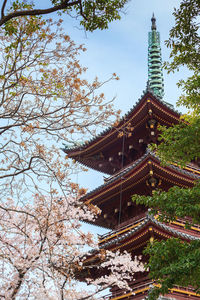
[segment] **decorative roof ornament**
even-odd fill
[[[156,96],[158,96],[163,99],[164,93],[164,84],[162,66],[161,50],[160,43],[160,33],[156,31],[156,19],[153,12],[153,15],[150,21],[152,21],[151,32],[148,33],[148,82],[147,84],[148,88],[152,90]]]

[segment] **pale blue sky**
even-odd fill
[[[101,31],[99,30],[92,33],[85,34],[83,30],[78,29],[78,24],[76,20],[64,19],[64,27],[66,31],[76,43],[85,44],[87,50],[80,58],[81,63],[88,68],[87,75],[89,79],[93,79],[96,75],[102,80],[106,80],[114,71],[120,77],[120,81],[110,83],[104,87],[104,91],[108,99],[116,95],[115,105],[117,109],[121,109],[122,113],[126,113],[135,103],[141,95],[146,86],[147,78],[147,61],[148,39],[148,33],[151,27],[151,19],[153,11],[157,20],[157,28],[161,36],[161,44],[163,61],[168,60],[170,51],[165,46],[164,41],[168,39],[170,29],[174,23],[174,19],[172,15],[173,8],[178,6],[181,1],[175,0],[131,0],[126,7],[126,14],[122,15],[122,20],[113,22],[110,26],[108,30]],[[176,82],[187,74],[183,71],[177,74],[169,74],[164,73],[165,95],[164,100],[174,105],[176,102],[181,92],[176,86]],[[103,174],[96,171],[91,170],[78,175],[77,182],[86,188],[92,190],[103,183]],[[99,228],[93,228],[85,226],[86,230],[91,230],[94,232],[103,233],[104,231]]]
[[[105,80],[114,72],[120,77],[120,81],[111,83],[106,86],[104,90],[108,98],[116,97],[115,106],[125,112],[134,104],[141,95],[146,86],[147,76],[147,57],[148,31],[150,31],[152,14],[154,11],[157,21],[157,28],[161,35],[161,44],[163,61],[168,60],[170,51],[165,46],[164,41],[168,38],[170,29],[174,23],[174,17],[172,16],[173,8],[179,6],[180,0],[130,0],[124,9],[124,13],[120,21],[113,21],[109,26],[109,30],[97,30],[91,33],[86,33],[80,27],[78,20],[63,15],[63,27],[66,33],[78,44],[84,44],[88,50],[80,56],[81,65],[88,67],[87,77],[92,79],[97,75],[100,79]],[[176,85],[178,78],[182,78],[183,74],[168,75],[164,71],[165,95],[165,101],[175,104],[177,98],[180,93]],[[36,6],[44,7],[50,0],[36,1],[35,2]],[[55,18],[58,14],[54,13],[47,16]]]
[[[112,82],[103,88],[108,99],[116,95],[115,107],[121,109],[122,113],[126,113],[135,103],[141,95],[146,86],[147,78],[147,60],[148,38],[148,33],[151,27],[151,19],[153,11],[157,20],[157,28],[161,36],[161,44],[163,61],[168,60],[170,51],[165,46],[164,41],[168,38],[170,28],[173,26],[174,20],[172,13],[174,7],[179,5],[180,1],[174,0],[131,0],[126,7],[126,13],[122,15],[122,20],[111,23],[109,29],[102,31],[98,30],[92,33],[86,33],[82,30],[78,29],[78,21],[67,18],[64,18],[63,26],[66,31],[76,43],[84,43],[87,49],[85,53],[81,55],[80,60],[83,65],[88,67],[87,77],[92,80],[96,75],[103,80],[107,78],[114,72],[120,77],[120,81]],[[177,89],[176,82],[186,74],[183,71],[176,74],[167,75],[164,71],[165,96],[164,100],[174,105],[176,102],[181,91]],[[90,171],[83,174],[79,174],[77,182],[91,190],[103,183],[103,174],[96,171]]]
[[[173,0],[131,0],[125,9],[126,13],[122,17],[121,21],[115,21],[111,23],[108,30],[101,31],[99,30],[85,35],[84,31],[78,29],[78,22],[70,19],[64,19],[64,27],[67,33],[78,43],[85,43],[87,50],[81,57],[81,63],[88,67],[88,77],[93,78],[96,74],[103,80],[107,78],[114,72],[120,77],[120,81],[110,84],[104,89],[108,98],[116,96],[115,106],[125,112],[134,104],[141,95],[146,86],[147,76],[147,47],[148,31],[150,30],[152,13],[154,12],[157,19],[157,27],[161,35],[161,44],[163,61],[168,59],[169,55],[169,51],[163,43],[168,37],[170,28],[172,27],[174,21],[172,15],[173,7],[178,5],[181,1]],[[165,94],[165,100],[174,104],[179,94],[178,88],[176,86],[176,82],[180,76],[176,75],[167,75],[164,72]]]

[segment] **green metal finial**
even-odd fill
[[[151,20],[152,21],[151,32],[149,32],[148,37],[148,84],[149,88],[153,90],[154,94],[163,98],[164,92],[163,74],[162,67],[161,49],[160,44],[160,33],[156,31],[156,19],[154,15],[154,13]]]

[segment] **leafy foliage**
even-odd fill
[[[152,148],[158,152],[159,156],[164,164],[171,161],[176,162],[183,167],[187,163],[192,161],[197,162],[200,155],[199,143],[200,137],[200,120],[198,117],[186,116],[185,114],[184,118],[190,120],[190,123],[180,122],[178,125],[167,128],[164,126],[159,126],[159,130],[162,132],[158,139],[161,143],[159,146],[153,144]]]
[[[138,204],[143,204],[147,206],[152,208],[151,214],[156,214],[161,213],[158,220],[166,222],[174,221],[178,218],[183,218],[186,216],[191,218],[190,222],[197,224],[200,224],[200,183],[198,183],[192,188],[187,188],[189,189],[181,188],[175,186],[169,189],[167,193],[160,190],[156,190],[153,192],[153,196],[147,196],[149,197],[134,195],[132,199]]]
[[[78,3],[72,6],[71,11],[76,11],[77,16],[82,16],[80,23],[87,31],[93,31],[99,28],[99,29],[103,30],[108,28],[108,24],[114,20],[119,20],[120,16],[119,12],[125,5],[128,1],[126,0],[98,0],[94,1],[88,0],[84,0],[80,1],[77,1]],[[56,0],[51,3],[59,5],[60,1],[61,0]],[[68,13],[68,8],[64,11]]]
[[[42,9],[33,8],[28,5],[22,1],[19,0],[13,1],[12,6],[8,13],[5,15],[6,5],[8,6],[7,0],[4,0],[3,4],[1,9],[2,13],[0,21],[0,26],[5,23],[9,20],[15,18],[19,16],[48,14],[56,11],[60,14],[63,13],[80,19],[80,24],[85,30],[89,31],[93,31],[97,29],[107,29],[110,22],[121,19],[120,13],[123,8],[128,1],[129,0],[75,0],[77,1],[69,0],[52,0],[52,6]]]
[[[157,284],[162,287],[156,287],[150,292],[148,300],[154,300],[158,298],[159,294],[166,294],[170,288],[173,288],[174,284],[181,286],[187,286],[191,285],[196,288],[197,293],[200,288],[200,263],[199,265],[200,257],[200,241],[192,241],[189,243],[184,243],[178,239],[173,238],[166,241],[157,242],[156,240],[153,244],[149,244],[144,253],[150,255],[150,259],[148,265],[150,269],[150,276],[152,279],[156,279]]]
[[[200,2],[196,0],[183,0],[180,5],[180,8],[174,11],[175,21],[175,25],[170,32],[170,37],[166,44],[172,49],[170,57],[173,58],[171,62],[165,64],[166,69],[170,72],[179,71],[180,66],[186,66],[193,74],[186,80],[181,80],[177,85],[182,88],[184,93],[176,104],[185,106],[190,110],[188,114],[183,116],[183,119],[190,124],[182,124],[175,126],[172,128],[161,128],[160,140],[164,142],[157,149],[159,156],[166,161],[177,161],[182,164],[195,160],[199,157],[199,141],[200,123],[199,119],[200,115],[200,54],[199,18],[200,12]]]
[[[177,70],[181,66],[186,65],[189,69],[194,71],[199,68],[199,48],[200,38],[198,30],[199,30],[199,24],[200,4],[198,0],[182,0],[178,9],[174,9],[175,24],[173,28],[172,28],[170,32],[170,36],[168,41],[166,41],[166,45],[172,49],[170,56],[173,59],[171,63],[166,63],[169,72]]]

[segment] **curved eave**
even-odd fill
[[[81,146],[69,149],[67,148],[63,149],[67,156],[74,159],[82,164],[102,172],[106,172],[105,170],[99,169],[91,159],[91,157],[102,151],[112,143],[112,146],[118,137],[119,131],[128,125],[129,122],[134,122],[133,126],[137,126],[138,122],[139,122],[143,119],[146,114],[147,117],[148,109],[153,106],[155,117],[156,115],[159,122],[170,125],[179,123],[180,118],[180,114],[172,108],[172,106],[163,101],[157,96],[156,97],[152,90],[148,89],[131,110],[124,116],[116,127],[110,127],[98,135],[98,136]]]
[[[172,237],[179,238],[184,241],[188,242],[196,240],[200,240],[200,235],[198,236],[192,233],[187,233],[179,231],[177,228],[173,228],[167,224],[157,221],[152,215],[148,214],[142,222],[138,221],[138,225],[131,229],[127,232],[123,234],[119,233],[112,238],[112,236],[105,241],[100,241],[99,248],[102,249],[107,249],[112,251],[123,250],[128,250],[129,252],[134,251],[139,248],[143,248],[149,241],[151,237],[160,240],[172,238]],[[97,255],[98,258],[98,252],[94,250],[94,255],[92,251],[90,257],[86,261],[94,260]]]
[[[187,170],[180,169],[179,167],[173,165],[165,166],[161,166],[159,159],[151,152],[147,152],[145,155],[129,166],[114,176],[111,176],[109,181],[82,197],[81,200],[88,204],[96,205],[100,208],[102,212],[95,221],[91,223],[101,227],[113,229],[117,224],[116,208],[119,212],[119,206],[127,207],[130,206],[134,214],[136,208],[136,204],[131,202],[131,195],[136,194],[151,195],[152,189],[148,184],[148,180],[153,176],[159,181],[159,188],[166,191],[174,185],[185,188],[192,187],[196,181],[200,179],[200,171],[195,174]],[[139,207],[143,212],[147,209]],[[120,222],[124,223],[125,219]],[[128,204],[128,202],[132,203]]]
[[[109,191],[113,196],[113,191],[121,185],[125,185],[126,182],[130,186],[131,181],[134,181],[135,185],[137,183],[137,179],[140,180],[142,176],[145,180],[145,175],[149,174],[150,167],[153,167],[154,174],[160,176],[160,178],[167,181],[172,183],[172,185],[177,185],[181,187],[189,187],[193,186],[195,180],[200,179],[200,172],[197,174],[182,169],[177,166],[171,165],[165,166],[161,166],[159,160],[153,152],[147,151],[142,157],[113,176],[111,176],[109,180],[105,183],[92,191],[85,195],[81,200],[88,203],[99,204],[104,202],[105,195],[107,197]]]
[[[158,221],[151,215],[147,214],[146,218],[142,222],[138,221],[138,227],[137,225],[133,228],[127,231],[123,234],[120,234],[120,232],[115,236],[113,232],[114,237],[111,236],[104,240],[100,241],[100,249],[110,249],[113,251],[127,247],[130,251],[130,249],[135,249],[147,243],[152,236],[156,236],[161,239],[167,239],[173,237],[177,237],[183,240],[188,242],[194,240],[200,240],[200,233],[199,235],[191,233],[186,233],[170,226],[170,225],[162,223]]]

